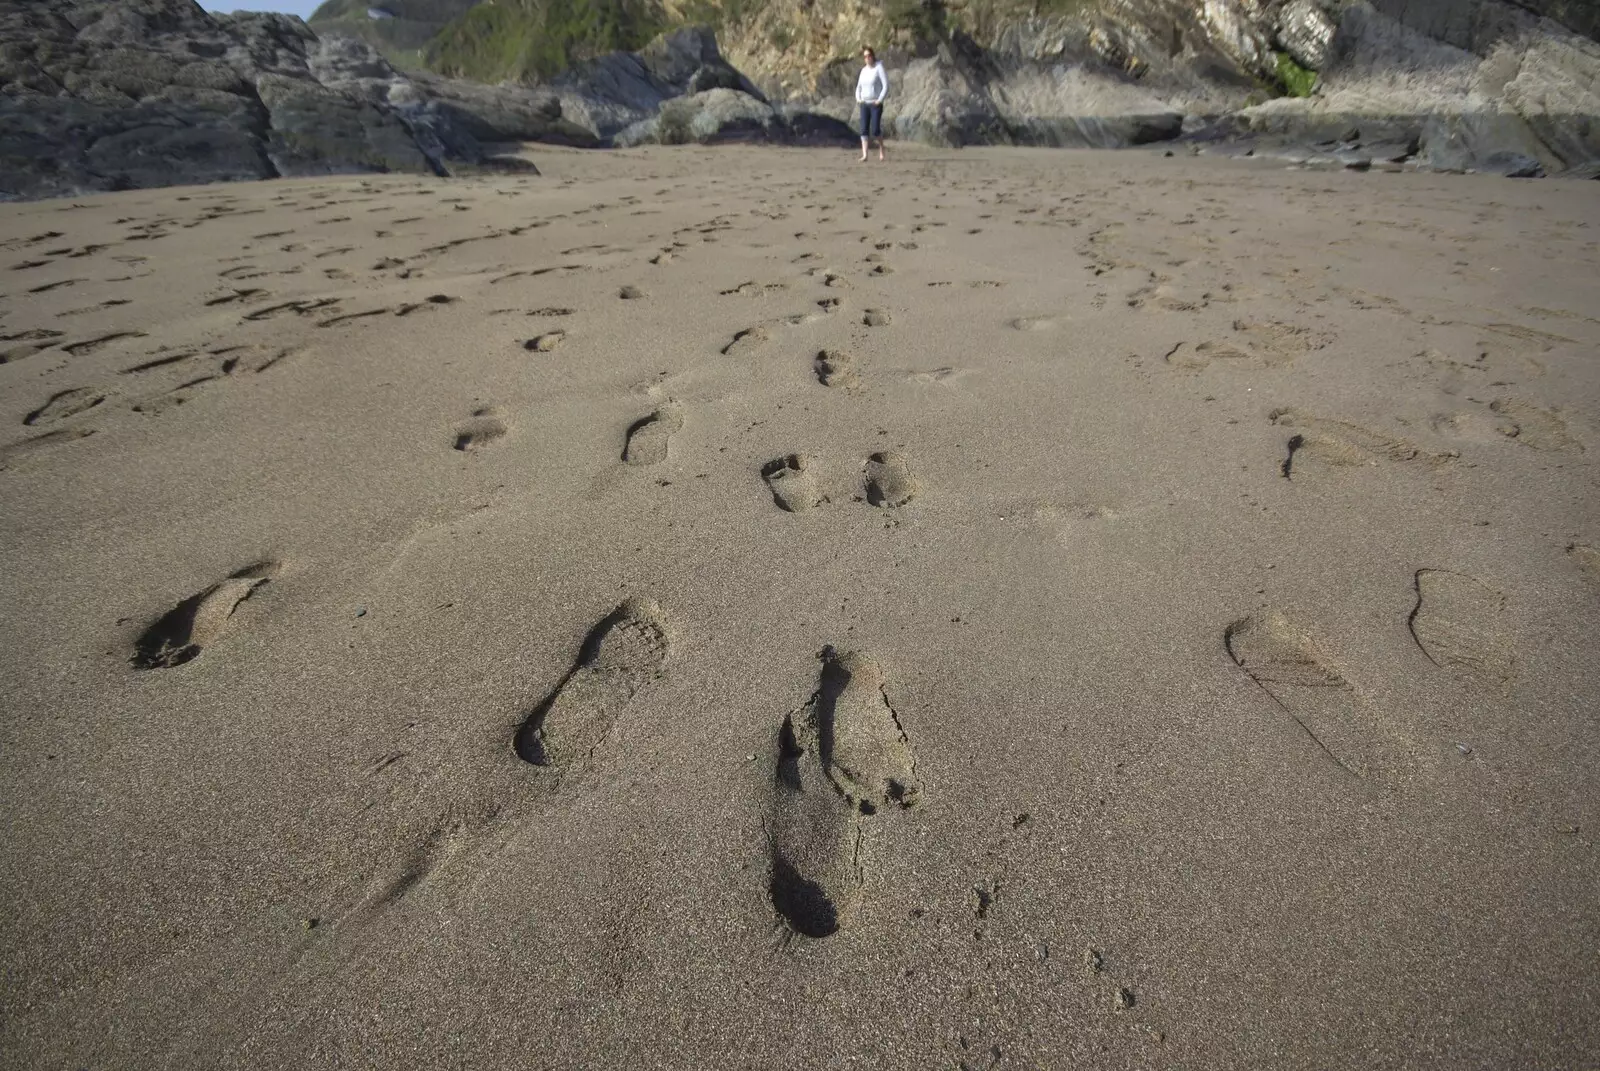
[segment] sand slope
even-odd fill
[[[1595,846],[1600,678],[1600,187],[1441,176],[1288,172],[1217,160],[1017,151],[913,152],[871,169],[829,152],[685,149],[597,154],[540,150],[542,176],[476,181],[358,178],[137,192],[0,209],[0,493],[4,500],[4,1006],[0,1062],[12,1067],[1572,1067],[1592,1058],[1600,1020]]]

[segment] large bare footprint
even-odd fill
[[[775,910],[791,933],[810,938],[826,938],[848,924],[860,902],[866,878],[862,825],[886,810],[908,809],[918,804],[921,792],[908,739],[887,699],[882,671],[874,660],[856,653],[840,654],[824,649],[818,689],[802,708],[785,717],[780,730],[769,829],[769,894]]]

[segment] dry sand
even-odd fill
[[[544,176],[452,181],[387,176],[134,192],[0,209],[4,518],[4,1065],[21,1068],[1223,1068],[1595,1067],[1600,1025],[1596,759],[1600,759],[1600,185],[1462,177],[1298,172],[1222,160],[1024,151],[907,152],[863,168],[847,152],[684,149],[591,154],[539,149]]]

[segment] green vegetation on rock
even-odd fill
[[[444,74],[486,82],[547,79],[575,63],[609,51],[638,49],[667,26],[665,20],[644,0],[497,0],[475,6],[443,29],[430,43],[426,53],[429,66]]]
[[[683,25],[704,25],[716,30],[739,24],[762,10],[764,0],[688,0],[678,5],[678,16],[673,22]]]
[[[1311,96],[1318,77],[1317,73],[1300,66],[1288,53],[1276,53],[1276,77],[1284,94],[1291,97],[1303,98]]]

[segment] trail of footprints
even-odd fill
[[[766,816],[768,847],[767,890],[776,916],[790,934],[808,938],[827,938],[849,923],[868,883],[867,828],[891,813],[915,808],[922,794],[912,747],[889,698],[883,672],[870,656],[825,649],[819,655],[821,666],[816,689],[806,703],[781,719],[772,756],[772,788]],[[580,769],[625,740],[627,708],[664,669],[670,647],[668,626],[656,602],[636,598],[624,602],[589,631],[573,664],[551,692],[521,717],[512,739],[513,752],[525,763],[562,772]]]
[[[805,704],[780,718],[771,737],[769,793],[761,802],[766,834],[766,890],[777,925],[796,939],[822,940],[850,926],[871,886],[873,854],[883,828],[917,807],[924,795],[911,742],[891,701],[883,669],[866,653],[822,650],[814,690]],[[1417,743],[1360,693],[1358,670],[1342,664],[1321,639],[1284,611],[1266,608],[1230,623],[1221,634],[1226,656],[1327,762],[1355,780],[1381,783],[1401,777],[1415,766]],[[558,772],[581,770],[626,744],[634,701],[668,668],[672,629],[655,601],[633,597],[591,627],[570,666],[545,696],[516,714],[511,750],[528,765]],[[1503,594],[1477,578],[1448,569],[1424,568],[1413,575],[1415,603],[1405,623],[1419,652],[1434,668],[1488,687],[1507,688],[1518,676]],[[140,670],[169,669],[191,663],[233,631],[240,606],[279,574],[280,564],[265,560],[236,571],[167,610],[138,635],[130,661]],[[892,450],[867,455],[847,482],[834,483],[816,455],[789,453],[760,466],[759,475],[774,507],[788,514],[803,514],[846,497],[879,509],[898,509],[916,500],[922,488],[906,455]],[[1294,409],[1276,409],[1268,420],[1288,433],[1278,471],[1291,482],[1315,466],[1353,467],[1386,463],[1443,466],[1456,455],[1430,452],[1405,439]],[[1293,324],[1239,320],[1227,338],[1178,345],[1164,355],[1167,366],[1197,373],[1211,366],[1260,369],[1284,366],[1328,345],[1327,336]],[[1480,412],[1441,415],[1434,430],[1464,438],[1478,433],[1541,450],[1582,450],[1557,411],[1502,397]],[[438,294],[418,303],[344,313],[332,297],[263,304],[271,295],[244,287],[207,301],[208,306],[252,305],[245,322],[314,315],[320,328],[447,305],[456,299]],[[630,423],[622,435],[620,462],[647,468],[668,460],[685,416],[669,401]],[[63,344],[63,332],[39,330],[0,336],[0,364],[52,349],[77,356],[141,334],[127,331]],[[832,295],[808,312],[739,330],[720,351],[729,358],[752,355],[788,326],[832,316],[846,306]],[[506,413],[481,405],[449,430],[452,450],[473,455],[508,436]],[[810,359],[815,384],[850,396],[863,388],[863,363],[846,349],[824,347]],[[56,392],[24,419],[29,428],[64,421],[102,405],[115,391],[83,387]],[[1128,295],[1129,307],[1174,312],[1193,312],[1232,294],[1187,293],[1162,281]],[[1586,576],[1600,577],[1600,553],[1576,543],[1567,552]],[[86,428],[53,430],[18,445],[32,449],[92,433]],[[567,332],[553,329],[522,344],[533,353],[550,353],[564,342]],[[750,300],[786,288],[752,281],[719,292]],[[844,273],[818,267],[807,272],[830,291],[852,289]],[[1010,322],[1017,331],[1046,332],[1061,326],[1055,317],[1022,317]],[[175,365],[198,355],[155,356],[124,374]],[[587,269],[583,264],[511,272],[492,281]],[[890,327],[890,312],[867,307],[859,319],[868,328]],[[668,266],[687,244],[677,241],[649,259],[654,266]],[[467,242],[525,231],[517,228],[422,250],[425,257]],[[647,299],[648,293],[627,285],[614,292],[623,302]],[[574,310],[550,307],[526,316],[568,316]],[[980,919],[995,894],[978,892]],[[893,270],[879,263],[867,274],[881,279]],[[731,227],[723,220],[708,224],[702,232]]]

